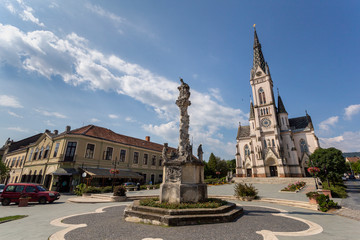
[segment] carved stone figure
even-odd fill
[[[203,155],[202,144],[200,144],[197,150],[197,154],[199,161],[203,161]]]
[[[164,143],[164,146],[162,152],[162,158],[164,161],[165,162],[169,161],[168,160],[167,155],[168,147],[168,143]]]

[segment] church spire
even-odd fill
[[[261,45],[258,38],[255,26],[254,24],[254,34],[253,57],[253,71],[255,71],[258,66],[266,73],[267,73],[267,68],[268,68],[266,63],[261,49]]]
[[[252,101],[250,103],[250,113],[249,120],[251,120],[255,119],[255,115],[254,108]]]
[[[278,113],[287,113],[284,105],[279,93],[279,91],[277,88],[278,92]]]

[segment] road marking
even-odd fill
[[[309,226],[309,229],[303,231],[291,232],[275,232],[268,230],[266,230],[256,231],[257,234],[262,235],[264,240],[277,240],[279,239],[275,236],[292,236],[296,237],[301,236],[306,236],[315,235],[320,233],[323,232],[323,228],[319,225],[311,221],[301,218],[287,215],[290,213],[286,210],[272,207],[262,206],[250,205],[246,205],[246,206],[267,208],[275,210],[280,211],[280,213],[272,213],[272,215],[277,216],[288,218],[303,222]],[[240,206],[242,205],[238,204],[236,204]]]
[[[81,213],[67,216],[59,218],[56,219],[51,221],[50,224],[55,226],[62,227],[66,227],[66,228],[57,232],[53,234],[49,237],[49,240],[65,240],[65,235],[69,232],[78,228],[85,227],[87,227],[87,224],[66,224],[62,222],[65,219],[73,217],[87,214],[102,213],[104,212],[104,209],[111,207],[117,206],[121,206],[128,205],[128,203],[123,203],[123,204],[107,206],[100,208],[99,208],[92,212]]]

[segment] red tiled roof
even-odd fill
[[[360,160],[360,157],[346,157],[346,161],[354,163]]]
[[[163,148],[163,145],[148,141],[139,139],[132,137],[127,136],[116,133],[109,129],[93,125],[88,125],[71,131],[66,134],[81,135],[97,138],[123,144],[128,145],[139,147],[161,152]],[[168,149],[172,150],[176,149],[170,148]]]

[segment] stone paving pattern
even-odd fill
[[[244,215],[234,222],[221,224],[211,224],[176,227],[165,227],[143,224],[124,222],[123,217],[124,207],[113,207],[105,209],[105,213],[92,214],[73,217],[63,220],[63,223],[72,224],[86,223],[89,227],[74,230],[65,235],[65,238],[70,240],[101,239],[114,239],[133,240],[147,238],[160,238],[168,240],[183,239],[211,240],[226,239],[232,240],[245,239],[262,239],[261,235],[256,234],[256,232],[265,229],[275,231],[300,231],[308,229],[307,224],[291,219],[285,219],[281,217],[270,215],[273,213],[279,213],[279,211],[258,207],[252,207],[248,206],[244,208]]]

